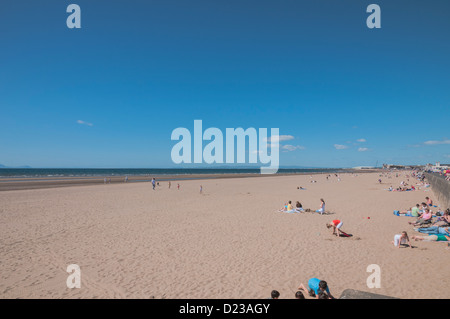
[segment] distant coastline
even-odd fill
[[[260,174],[260,168],[32,168],[28,167],[16,168],[1,167],[0,172],[0,178],[23,177],[81,177],[122,176],[135,176],[188,175],[203,175],[242,174]],[[277,174],[290,174],[329,173],[353,171],[356,169],[350,168],[280,168]]]
[[[361,170],[355,169],[332,168],[324,169],[280,169],[277,174],[269,175],[261,175],[259,169],[42,169],[32,168],[30,169],[0,169],[0,191],[24,190],[33,189],[94,185],[112,184],[125,183],[125,175],[128,183],[145,182],[150,182],[153,177],[159,182],[191,180],[199,180],[227,178],[268,177],[293,175],[353,173],[365,173],[377,171],[372,169],[365,169]]]

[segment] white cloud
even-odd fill
[[[337,144],[334,144],[334,147],[338,150],[347,149],[348,147],[349,146]]]
[[[450,140],[449,139],[445,139],[441,141],[433,140],[427,141],[423,143],[426,145],[435,145],[446,144],[450,144]]]
[[[362,143],[366,142],[366,139],[362,138],[360,139],[359,139],[356,141]]]
[[[294,136],[290,135],[273,135],[273,136],[266,138],[265,137],[265,141],[270,142],[277,143],[281,141],[286,141],[294,139]]]
[[[283,145],[281,148],[286,151],[293,151],[298,149],[299,150],[304,150],[305,148],[304,146],[296,145],[298,146],[290,145]]]
[[[363,147],[361,147],[357,149],[359,150],[357,151],[362,152],[367,151],[370,149]]]
[[[91,123],[90,123],[80,120],[77,120],[77,123],[83,125],[91,126],[92,128],[93,124]]]

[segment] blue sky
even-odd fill
[[[450,4],[449,0],[419,1],[308,0],[272,1],[259,0],[157,1],[19,1],[5,0],[0,3],[0,163],[9,166],[29,165],[33,167],[174,167],[169,154],[175,142],[169,138],[176,127],[193,128],[194,119],[202,119],[204,128],[280,128],[280,135],[290,136],[280,144],[286,147],[280,154],[280,166],[349,167],[379,163],[420,164],[437,161],[450,162],[450,136],[448,125],[450,118]],[[81,29],[68,29],[66,8],[71,2],[81,6]],[[368,29],[366,8],[372,2],[381,6],[381,29]]]

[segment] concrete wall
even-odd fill
[[[431,199],[438,202],[440,206],[443,210],[450,208],[450,181],[446,181],[445,178],[437,174],[429,173],[425,173],[427,179],[431,186],[433,192],[436,197]]]

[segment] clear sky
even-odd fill
[[[27,1],[1,0],[0,5],[0,164],[11,166],[29,165],[33,167],[174,167],[169,154],[175,142],[169,138],[176,127],[193,128],[194,119],[202,119],[204,128],[280,128],[280,135],[289,136],[281,143],[280,166],[348,167],[386,163],[421,164],[438,161],[450,163],[450,0],[419,1],[343,0],[195,0],[119,1],[83,0]],[[66,8],[71,2],[81,6],[81,29],[68,29]],[[366,8],[371,2],[381,6],[381,29],[368,29]]]

